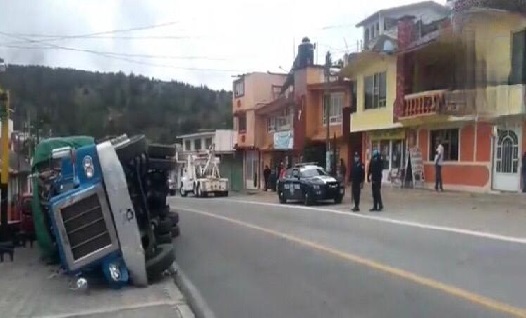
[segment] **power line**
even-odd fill
[[[46,39],[32,40],[35,43],[52,42],[69,39],[83,38],[87,38],[101,35],[127,32],[147,30],[152,29],[164,27],[180,23],[177,21],[166,22],[166,23],[144,26],[140,27],[136,27],[125,29],[117,29],[105,31],[101,31],[90,33],[71,35],[54,35],[32,34],[16,33],[10,34],[3,32],[1,33],[5,35],[7,34],[12,36],[21,38],[24,37],[46,37]],[[20,41],[12,43],[7,44],[19,44]]]
[[[185,60],[200,60],[221,61],[225,61],[229,59],[223,58],[216,58],[205,56],[181,56],[159,55],[143,54],[121,53],[107,51],[91,50],[82,49],[67,47],[59,46],[61,47],[51,46],[26,46],[6,45],[0,44],[0,48],[1,47],[9,49],[26,50],[60,50],[77,51],[81,51],[90,53],[105,54],[116,56],[131,57],[145,58],[154,59],[162,59]]]
[[[203,71],[218,72],[245,72],[241,70],[231,69],[215,69],[205,68],[183,67],[179,67],[171,65],[163,64],[150,63],[136,60],[125,57],[115,56],[115,53],[102,52],[94,50],[86,49],[81,49],[61,46],[49,43],[48,47],[56,49],[71,51],[88,53],[112,59],[125,61],[131,63],[141,65],[157,67],[169,68],[181,70]],[[32,43],[38,42],[38,41],[25,38],[25,37],[14,36],[4,32],[0,31],[0,35],[20,39]]]

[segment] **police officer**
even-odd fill
[[[352,198],[354,202],[354,208],[351,210],[355,212],[360,211],[359,207],[360,203],[361,189],[363,188],[363,184],[365,180],[365,168],[362,162],[361,162],[359,154],[355,151],[354,158],[354,163],[351,170],[351,182]]]
[[[369,164],[367,178],[368,182],[372,182],[373,208],[369,211],[383,211],[383,205],[381,195],[381,189],[382,175],[383,165],[381,156],[379,150],[375,149],[372,157]]]

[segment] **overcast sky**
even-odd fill
[[[318,44],[318,60],[323,63],[325,51],[330,50],[335,58],[343,55],[346,49],[354,52],[362,31],[353,27],[356,23],[380,9],[417,2],[413,0],[384,0],[368,1],[346,0],[227,0],[223,1],[207,0],[35,0],[0,0],[0,55],[7,63],[33,64],[91,70],[131,72],[164,80],[176,80],[217,89],[231,89],[232,75],[253,71],[282,71],[280,67],[287,70],[292,66],[294,42],[297,47],[303,36],[308,36]],[[142,30],[101,34],[95,36],[76,38],[63,37],[108,31],[133,29],[153,25],[165,25],[159,27]],[[43,36],[63,36],[57,39]],[[436,1],[444,5],[445,0]]]

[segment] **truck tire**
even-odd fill
[[[170,268],[175,260],[175,248],[173,244],[159,244],[154,250],[151,256],[147,258],[146,264],[146,268],[148,279],[154,279],[162,276],[163,272]]]
[[[172,146],[167,145],[155,144],[149,144],[148,149],[148,155],[152,158],[159,158],[163,159],[173,157],[176,155],[176,148]]]
[[[172,238],[175,238],[180,236],[180,230],[179,226],[174,226],[171,231],[171,234]]]
[[[171,230],[173,226],[172,219],[170,218],[162,218],[164,219],[160,219],[154,227],[154,231],[155,235],[161,235],[165,234],[170,233]]]
[[[181,197],[186,197],[188,193],[184,190],[183,189],[183,185],[181,182],[180,189],[180,193]]]
[[[130,138],[128,142],[115,148],[118,157],[121,162],[127,163],[143,153],[147,151],[147,143],[145,135],[137,135]]]
[[[178,224],[179,222],[179,213],[176,211],[172,209],[169,212],[169,216],[172,220],[172,222],[174,226]]]
[[[150,157],[148,163],[148,168],[151,170],[164,171],[168,171],[173,170],[175,166],[175,162],[171,159],[167,159],[153,158]]]
[[[172,240],[173,234],[172,236],[172,231],[168,231],[170,232],[160,235],[156,236],[156,242],[159,244],[172,244],[173,242],[173,238]]]

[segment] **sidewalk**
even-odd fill
[[[104,286],[91,286],[89,295],[69,289],[67,277],[53,275],[55,267],[47,266],[39,262],[38,247],[30,248],[16,248],[14,262],[6,261],[0,264],[0,317],[138,317],[163,317],[190,318],[194,317],[183,296],[172,279],[167,277],[161,281],[146,288],[139,288],[129,287],[119,290],[114,290]]]
[[[526,238],[526,195],[520,194],[478,194],[451,191],[439,192],[422,189],[400,189],[387,186],[382,189],[383,200],[385,209],[380,213],[372,213],[367,211],[372,207],[372,198],[370,186],[366,184],[362,192],[361,213],[402,221],[414,222],[444,227],[458,228],[502,235]],[[261,191],[254,195],[243,196],[243,200],[253,200],[263,202],[278,203],[277,193]],[[351,207],[350,189],[348,187],[342,205],[328,204],[322,204],[319,208],[324,208],[349,211]]]

